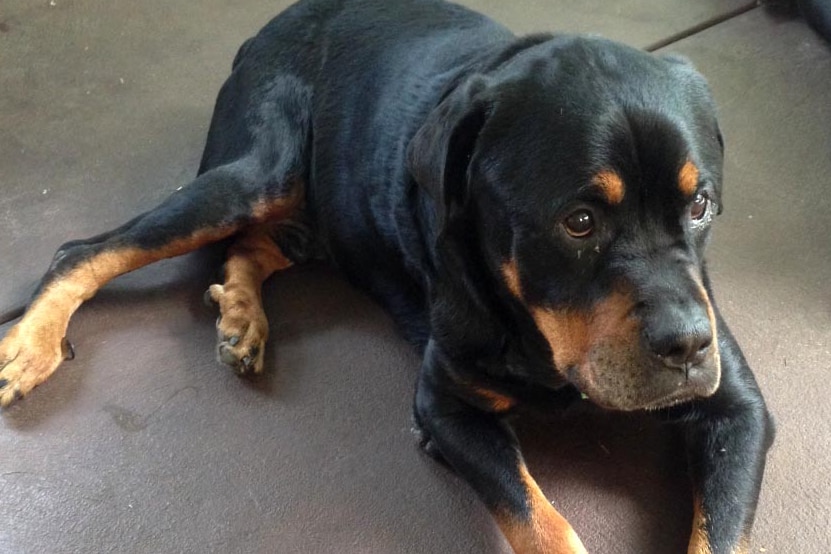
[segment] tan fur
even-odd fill
[[[682,167],[678,176],[678,187],[685,196],[690,196],[698,189],[699,170],[691,161],[687,161]]]
[[[687,381],[683,373],[666,371],[662,363],[643,347],[641,336],[641,323],[636,314],[634,300],[630,292],[621,285],[587,308],[581,309],[568,308],[558,309],[528,304],[523,297],[522,285],[516,261],[510,260],[502,265],[502,275],[507,288],[526,308],[551,349],[552,361],[555,369],[597,404],[612,409],[624,410],[647,409],[669,406],[693,397],[708,396],[716,390],[720,377],[720,361],[717,343],[711,349],[705,366],[713,378],[696,382]],[[715,316],[707,295],[700,283],[700,277],[697,279],[715,337]]]
[[[625,187],[620,175],[613,171],[605,170],[597,174],[592,181],[595,186],[600,189],[609,204],[615,205],[620,203],[623,199],[625,192]]]
[[[750,550],[750,541],[749,536],[745,535],[740,538],[738,545],[733,549],[732,554],[749,554]]]
[[[6,406],[46,380],[56,369],[65,356],[64,338],[71,316],[83,302],[93,297],[101,287],[116,277],[162,259],[180,255],[225,238],[240,230],[241,225],[230,224],[199,230],[187,237],[176,239],[155,250],[127,247],[108,250],[82,262],[66,274],[56,278],[39,294],[21,320],[0,343],[0,376],[7,382],[0,396],[0,406]],[[303,184],[297,179],[286,194],[278,198],[259,201],[251,206],[251,217],[256,224],[271,220],[283,220],[291,216],[303,202]],[[256,263],[250,266],[242,261],[232,261],[231,266],[235,281],[232,287],[249,291],[254,285],[238,286],[236,281],[257,281],[258,275],[244,276],[253,271],[253,266],[262,267],[262,271],[286,262],[281,252],[278,257],[264,262],[268,256],[255,256]],[[225,302],[229,304],[239,303],[238,299]]]
[[[694,497],[694,512],[692,533],[690,542],[688,548],[688,554],[712,554],[712,550],[708,534],[706,530],[707,517],[703,508],[700,497]],[[748,536],[742,536],[737,544],[730,550],[730,554],[748,554],[750,549],[749,540]]]
[[[529,306],[529,310],[538,327],[551,346],[555,365],[559,369],[585,364],[592,346],[604,338],[623,336],[620,340],[636,342],[633,337],[638,331],[634,324],[621,325],[632,306],[631,297],[621,292],[615,292],[599,302],[588,312],[573,310],[557,310]],[[516,263],[512,260],[503,265],[502,272],[507,285],[513,295],[522,301],[522,292]]]
[[[7,406],[18,396],[24,395],[43,382],[53,373],[64,358],[63,341],[71,316],[83,302],[93,297],[101,287],[118,276],[164,258],[180,255],[225,237],[234,230],[227,228],[199,231],[186,238],[175,240],[156,251],[129,247],[106,251],[80,263],[77,267],[52,281],[38,296],[28,309],[23,318],[0,343],[0,365],[2,376],[8,383],[0,397],[0,406]]]
[[[718,328],[714,310],[708,294],[702,282],[701,278],[697,272],[691,271],[691,276],[696,284],[701,298],[705,303],[712,334],[712,343],[711,350],[713,351],[714,363],[720,367],[720,350],[718,342]],[[721,374],[719,372],[719,381],[716,385],[716,389],[720,383]]]
[[[513,296],[522,301],[522,293],[520,279],[517,266],[516,261],[512,259],[504,264],[503,263],[502,270],[503,277],[509,290]]]
[[[551,347],[555,366],[559,371],[572,366],[578,366],[586,359],[590,345],[589,314],[566,310],[554,310],[532,307],[531,314],[539,329]]]
[[[510,515],[496,515],[496,521],[516,554],[586,554],[586,550],[576,533],[566,519],[552,506],[529,473],[524,463],[520,462],[519,471],[526,490],[530,512],[529,519],[520,519]]]
[[[298,179],[293,179],[290,183],[290,192],[277,198],[259,200],[251,206],[251,214],[255,222],[262,223],[271,220],[279,221],[284,220],[291,216],[304,201],[304,188],[302,182]]]
[[[473,389],[476,395],[482,399],[494,412],[503,412],[511,409],[516,403],[515,399],[503,394],[481,387],[474,387]]]
[[[227,337],[239,337],[239,342],[234,345],[226,342],[223,348],[238,362],[250,354],[255,347],[252,363],[253,371],[257,373],[262,371],[264,346],[268,336],[268,322],[263,309],[261,291],[262,283],[274,272],[288,268],[292,264],[270,237],[265,227],[255,227],[242,234],[229,250],[225,268],[225,280],[223,284],[214,284],[209,289],[211,297],[219,306],[221,316],[217,325],[218,334],[220,342]]]
[[[710,547],[709,538],[706,529],[706,524],[707,520],[700,498],[696,497],[694,500],[694,509],[693,526],[691,538],[688,549],[688,554],[713,554]]]

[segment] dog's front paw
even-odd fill
[[[237,287],[227,288],[223,285],[215,284],[208,289],[208,297],[219,305],[220,315],[217,321],[217,333],[218,337],[217,354],[219,361],[229,366],[238,374],[259,373],[263,370],[264,348],[268,335],[268,323],[259,297],[251,291]]]
[[[45,381],[57,368],[63,360],[74,358],[74,352],[72,345],[58,334],[53,333],[47,328],[32,328],[18,323],[0,343],[0,407],[6,407],[16,400],[23,397],[34,388]]]
[[[424,427],[417,413],[413,412],[413,425],[411,429],[417,440],[419,446],[423,452],[438,462],[448,467],[450,467],[429,432]]]

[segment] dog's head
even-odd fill
[[[488,273],[479,279],[500,290],[501,297],[549,348],[553,370],[599,405],[622,410],[665,407],[693,398],[711,395],[720,383],[720,365],[716,319],[705,284],[703,252],[713,218],[720,210],[723,146],[711,97],[704,79],[682,58],[660,58],[603,39],[566,37],[531,46],[483,74],[469,78],[443,100],[409,144],[410,171],[435,200],[439,250],[445,241],[475,251]]]

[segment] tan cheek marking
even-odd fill
[[[599,173],[594,177],[593,181],[594,185],[600,189],[608,202],[613,205],[619,204],[623,199],[625,191],[625,186],[620,176],[615,172],[607,170]]]
[[[590,345],[601,339],[611,337],[624,337],[629,338],[632,333],[637,331],[638,327],[636,320],[628,317],[634,306],[633,298],[627,293],[619,290],[615,290],[593,306],[589,319],[589,324]]]
[[[573,365],[585,357],[587,334],[587,323],[585,317],[579,314],[533,307],[528,307],[529,311],[537,326],[551,347],[557,369],[561,370]],[[522,301],[522,293],[516,260],[512,260],[502,265],[503,277],[508,288],[513,296]]]
[[[546,553],[585,554],[586,550],[573,528],[563,516],[552,506],[529,473],[524,463],[519,464],[520,476],[525,486],[528,500],[530,515],[526,520],[509,515],[496,516],[497,522],[514,551],[519,554],[541,554]]]
[[[699,172],[698,168],[690,161],[688,161],[682,166],[678,176],[678,187],[685,196],[690,196],[694,193],[698,186]]]
[[[623,323],[633,304],[629,295],[621,292],[615,292],[597,303],[589,313],[572,310],[555,310],[538,307],[528,307],[530,313],[540,331],[546,339],[552,351],[555,367],[562,372],[570,367],[583,366],[586,362],[592,346],[604,337],[619,336],[624,340],[631,340],[632,334],[637,332],[637,326],[633,320],[627,320],[627,325]],[[503,277],[508,288],[515,297],[522,300],[522,294],[516,261],[512,260],[502,265]]]
[[[570,367],[582,365],[588,353],[590,345],[590,331],[588,318],[586,314],[571,312],[564,310],[552,310],[544,308],[531,308],[531,314],[540,331],[546,339],[552,351],[555,366],[559,371],[563,371]]]
[[[558,310],[529,306],[528,310],[551,349],[557,370],[564,371],[570,367],[581,367],[587,363],[592,346],[602,340],[612,337],[616,340],[631,342],[638,331],[638,325],[634,319],[626,317],[631,310],[633,303],[630,295],[616,291],[599,302],[588,312],[573,310]],[[502,265],[502,274],[508,289],[516,297],[522,301],[522,294],[516,262],[512,260]]]
[[[571,367],[585,367],[593,347],[601,342],[621,341],[632,342],[638,331],[636,320],[626,317],[634,304],[628,294],[620,292],[613,292],[594,306],[589,313],[563,310],[558,311],[541,308],[533,308],[532,315],[538,327],[548,341],[553,353],[555,366],[561,371]],[[588,381],[592,376],[587,374],[582,377]]]
[[[718,329],[715,314],[713,308],[706,291],[703,286],[699,285],[700,292],[706,304],[706,308],[713,336],[712,343],[714,350],[715,363],[720,366],[720,352],[718,340]]]
[[[721,372],[720,371],[720,350],[718,340],[718,330],[716,318],[709,296],[700,278],[692,269],[690,273],[698,289],[701,298],[705,303],[706,309],[712,332],[712,344],[715,367],[719,368],[719,381],[716,382],[714,390],[717,390],[720,383]]]

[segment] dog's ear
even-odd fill
[[[409,144],[407,154],[408,168],[416,183],[428,192],[435,202],[436,207],[437,227],[441,233],[445,230],[448,222],[464,209],[468,196],[468,172],[477,137],[486,120],[488,108],[484,92],[489,87],[484,77],[475,76],[456,88],[434,108]]]

